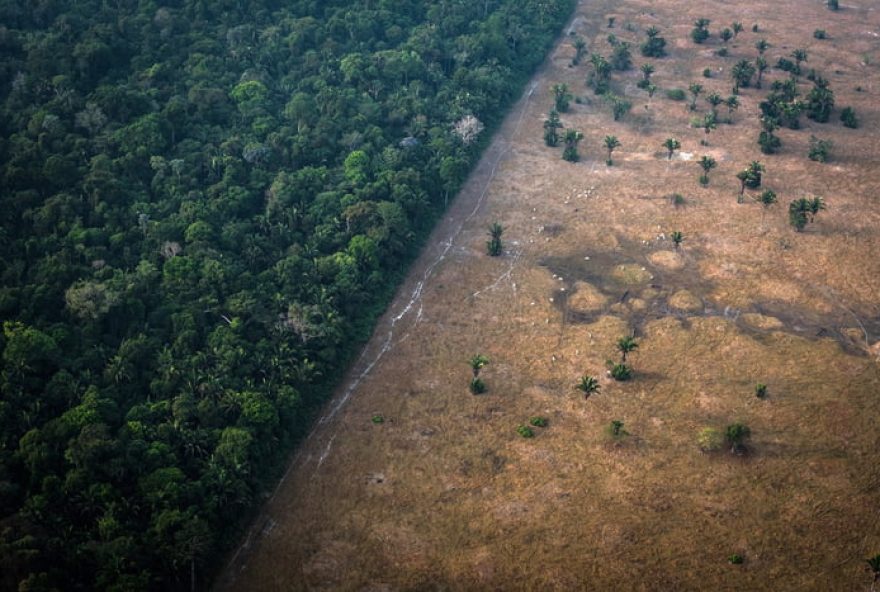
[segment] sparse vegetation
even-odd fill
[[[746,425],[738,422],[727,426],[725,433],[725,438],[730,447],[731,452],[738,455],[743,454],[747,451],[746,442],[751,437],[751,429]]]
[[[675,138],[668,138],[663,142],[663,146],[667,151],[667,159],[671,160],[673,156],[675,150],[679,149],[681,145],[679,140]]]
[[[673,242],[675,248],[678,249],[683,241],[684,237],[683,233],[679,231],[673,231],[670,235],[670,237]]]
[[[700,450],[707,453],[717,451],[721,449],[724,443],[724,437],[718,429],[710,427],[705,427],[700,430],[697,435],[697,442]]]
[[[384,416],[380,414],[376,414],[371,417],[372,424],[380,424],[384,423]]]
[[[469,385],[469,389],[471,393],[475,395],[482,394],[486,392],[487,388],[483,380],[475,377],[470,380]]]
[[[821,123],[827,122],[834,107],[834,93],[829,87],[828,81],[818,76],[813,82],[814,86],[807,98],[806,111],[809,118]]]
[[[604,100],[611,108],[614,121],[618,121],[632,108],[632,104],[628,99],[609,92],[604,95]]]
[[[645,63],[640,66],[640,70],[642,74],[642,78],[637,84],[638,87],[646,90],[651,83],[650,80],[651,75],[654,73],[655,69],[653,65],[649,63]]]
[[[813,35],[814,39],[823,40],[827,38],[827,36],[826,31],[823,29],[815,29]]]
[[[789,207],[789,221],[792,227],[799,232],[803,230],[807,224],[813,222],[819,211],[826,209],[826,205],[822,196],[816,196],[812,198],[801,198],[791,201]]]
[[[545,144],[550,147],[554,147],[558,145],[560,139],[558,130],[562,128],[563,126],[560,120],[559,113],[554,109],[549,112],[548,118],[544,123],[544,136]]]
[[[666,44],[666,40],[659,35],[660,31],[657,27],[651,26],[646,30],[647,40],[641,44],[640,49],[642,55],[646,57],[661,58],[666,55],[665,48]]]
[[[590,57],[590,64],[592,69],[587,78],[586,83],[588,87],[592,88],[595,94],[600,95],[607,93],[609,90],[609,78],[611,73],[612,67],[605,57],[597,53],[592,53]]]
[[[564,141],[565,147],[563,153],[563,159],[569,162],[577,162],[580,158],[577,150],[579,142],[583,139],[583,134],[577,130],[567,129],[564,135]]]
[[[560,83],[553,85],[552,90],[554,97],[555,110],[559,113],[564,113],[568,111],[572,95],[569,91],[567,84]]]
[[[572,44],[575,49],[575,55],[572,57],[571,64],[573,66],[579,65],[582,59],[586,52],[587,45],[584,39],[577,35],[572,42]]]
[[[527,426],[523,425],[517,426],[516,431],[521,437],[526,438],[533,438],[535,434],[534,430]]]
[[[710,36],[708,29],[710,23],[709,19],[701,18],[694,22],[694,27],[691,31],[690,35],[694,43],[701,44]]]
[[[698,162],[699,165],[703,172],[700,176],[699,181],[701,185],[708,185],[709,181],[709,172],[717,166],[717,161],[712,157],[704,154]]]
[[[616,363],[611,366],[610,374],[613,379],[617,381],[626,381],[632,378],[632,372],[630,367],[623,363]]]
[[[469,365],[472,371],[474,379],[475,378],[479,377],[480,373],[484,367],[490,363],[490,361],[488,357],[482,354],[476,354],[468,360]]]
[[[732,69],[731,72],[734,82],[733,94],[738,94],[740,88],[749,86],[752,78],[756,71],[756,67],[748,60],[742,59],[735,64]]]
[[[737,554],[733,553],[735,554],[731,554],[728,558],[728,562],[731,564],[736,565],[740,565],[744,563],[744,559],[741,555]]]
[[[626,363],[627,354],[636,350],[639,346],[637,340],[632,336],[626,336],[619,338],[616,344],[617,349],[622,355],[621,361]]]
[[[766,399],[768,392],[768,388],[766,384],[761,383],[757,383],[755,387],[755,394],[756,398],[761,399]]]
[[[612,438],[617,439],[627,436],[628,432],[624,428],[624,422],[620,420],[612,420],[609,425],[607,429],[609,434]]]
[[[690,110],[696,110],[696,104],[698,97],[703,91],[703,86],[698,83],[691,83],[688,89],[691,95],[692,99],[690,105]]]
[[[841,112],[840,118],[843,125],[848,128],[855,129],[859,127],[858,120],[856,116],[855,110],[851,107],[845,107]]]
[[[542,428],[547,426],[549,422],[547,418],[539,416],[535,416],[530,418],[529,423],[531,426],[538,427]]]
[[[681,101],[685,100],[686,96],[686,92],[682,89],[678,88],[675,88],[666,90],[666,95],[668,99],[676,101]]]

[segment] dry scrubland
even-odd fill
[[[620,123],[584,83],[590,63],[568,67],[574,51],[566,35],[534,82],[534,91],[517,105],[429,245],[355,369],[289,471],[220,587],[241,590],[619,589],[642,590],[868,590],[865,558],[880,553],[880,369],[874,344],[880,337],[880,107],[880,7],[868,0],[845,2],[837,13],[817,1],[692,2],[582,2],[570,29],[588,40],[588,50],[608,55],[606,17],[615,16],[615,35],[634,44],[635,69],[612,75],[612,86],[634,104]],[[720,124],[703,147],[685,104],[667,99],[664,90],[700,81],[708,92],[731,93],[730,67],[740,58],[754,59],[757,39],[769,40],[768,62],[806,47],[811,67],[830,81],[837,107],[826,125],[802,117],[802,130],[781,130],[782,151],[767,157],[758,150],[758,104],[784,72],[768,70],[764,90],[743,89],[733,125]],[[563,81],[583,100],[561,116],[564,126],[582,131],[581,162],[570,164],[542,142],[543,122],[552,104],[550,86]],[[747,456],[700,453],[695,436],[700,428],[746,422],[753,432]],[[643,30],[653,24],[668,41],[668,56],[654,61],[657,92],[651,102],[636,86]],[[767,166],[764,185],[778,192],[780,203],[765,211],[755,202],[737,204],[737,172],[756,158]],[[641,346],[631,356],[634,380],[616,383],[604,371],[618,338],[634,331]],[[786,209],[790,199],[821,194],[830,206],[802,234],[789,228]],[[468,358],[480,351],[492,360],[482,373],[489,392],[470,395]],[[505,225],[503,257],[485,256],[486,226],[496,219]],[[835,142],[829,163],[811,162],[806,156],[810,134]],[[726,58],[716,57],[719,30],[737,20],[745,25]],[[573,387],[582,374],[600,376],[601,392],[586,401]],[[707,187],[699,186],[696,160],[705,153],[719,161]],[[711,39],[697,46],[688,38],[694,19],[711,18]],[[605,167],[601,139],[608,133],[620,138],[614,167]],[[550,419],[530,440],[514,429],[534,415]],[[862,125],[848,130],[839,121],[840,107],[854,106]],[[617,418],[631,435],[614,444],[602,430]],[[681,140],[681,156],[668,162],[660,143],[671,135]],[[686,236],[677,253],[668,237],[674,229]],[[770,386],[767,400],[754,397],[756,382]],[[687,198],[678,208],[669,201],[674,191]],[[727,562],[733,552],[745,557],[742,566]],[[826,41],[812,37],[818,28],[828,31]],[[801,76],[802,96],[813,86]],[[362,381],[357,378],[384,352]]]

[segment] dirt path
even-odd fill
[[[355,366],[296,456],[217,588],[222,590],[595,589],[732,589],[854,590],[865,586],[864,558],[880,552],[880,469],[877,465],[880,370],[867,350],[880,338],[880,205],[874,197],[880,190],[880,111],[868,89],[879,87],[880,16],[866,1],[835,13],[797,0],[711,8],[668,2],[622,1],[582,4],[566,30],[587,38],[589,50],[608,55],[606,17],[616,17],[615,35],[637,47],[645,27],[658,25],[669,42],[669,56],[655,62],[658,92],[651,101],[636,86],[638,69],[612,75],[614,89],[634,104],[624,121],[613,122],[607,106],[582,84],[590,66],[568,67],[573,50],[565,37],[506,119],[466,185],[436,229]],[[807,45],[810,64],[830,80],[839,106],[854,105],[863,125],[858,131],[802,119],[802,130],[782,130],[783,151],[769,158],[756,151],[758,103],[767,92],[744,88],[733,125],[721,124],[708,138],[688,125],[692,113],[664,94],[699,79],[708,90],[729,93],[728,71],[738,58],[753,58],[755,40],[764,37],[773,45],[771,60]],[[562,123],[584,132],[580,163],[567,163],[542,141],[542,124],[551,102],[549,87],[565,81],[578,97]],[[702,454],[695,444],[699,429],[723,427],[740,420],[752,427],[751,455]],[[780,194],[780,204],[765,211],[756,203],[736,204],[736,172],[755,158],[767,163],[766,185]],[[830,206],[804,234],[789,230],[784,209],[796,196],[823,194]],[[628,360],[636,370],[633,381],[618,384],[605,375],[617,338],[635,332],[641,346]],[[478,398],[467,392],[468,358],[479,351],[492,360],[482,374],[490,390]],[[804,158],[810,134],[835,141],[833,162],[820,165]],[[730,58],[717,57],[717,28],[741,19],[747,29],[729,44]],[[485,256],[486,226],[497,219],[505,226],[503,257]],[[701,47],[687,39],[693,20],[711,17],[713,38]],[[696,183],[699,155],[710,154],[720,163],[706,188]],[[599,377],[602,389],[586,402],[572,386],[584,373]],[[616,134],[622,144],[609,168],[600,145],[605,134]],[[550,422],[526,440],[514,429],[536,415]],[[666,161],[661,144],[670,135],[682,141],[681,157]],[[623,421],[629,437],[612,439],[604,428],[613,420]],[[755,383],[769,384],[769,399],[755,399]],[[667,238],[674,229],[686,234],[680,250]],[[815,28],[827,28],[830,39],[820,42],[811,36]],[[726,562],[734,552],[747,558],[741,567]],[[672,205],[673,192],[682,193],[684,205]],[[782,74],[771,69],[766,85]]]

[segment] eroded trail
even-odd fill
[[[880,83],[878,68],[858,56],[880,57],[880,45],[864,27],[880,28],[880,15],[866,3],[835,13],[794,0],[714,7],[712,16],[676,2],[582,2],[558,46],[510,114],[432,237],[367,346],[299,452],[218,586],[223,590],[594,589],[737,589],[855,590],[866,587],[864,559],[880,551],[880,469],[877,465],[880,370],[873,354],[880,331],[880,205],[873,198],[880,190],[880,138],[874,133],[880,112],[869,96],[852,89]],[[728,69],[739,59],[753,59],[755,41],[764,36],[776,49],[809,44],[810,64],[830,80],[840,104],[853,104],[865,123],[859,131],[802,121],[802,130],[785,132],[783,153],[764,158],[756,150],[758,104],[767,90],[743,89],[733,124],[720,123],[705,146],[703,130],[688,127],[692,113],[663,93],[701,79],[708,92],[729,93]],[[607,18],[615,17],[614,35],[637,49],[647,26],[658,26],[669,41],[669,56],[653,62],[658,93],[651,99],[637,87],[639,55],[634,69],[612,74],[612,88],[634,104],[622,121],[614,122],[607,104],[583,86],[590,65],[571,66],[570,33],[586,38],[589,51],[609,54]],[[580,163],[567,163],[541,139],[556,82],[566,82],[577,97],[562,124],[584,132]],[[780,207],[736,203],[736,171],[759,157],[768,167],[765,184],[780,194]],[[737,420],[752,427],[748,456],[699,452],[696,433],[707,427],[721,430]],[[823,194],[830,206],[807,232],[795,233],[788,228],[784,205],[803,194]],[[640,345],[627,359],[635,371],[631,382],[614,382],[605,373],[619,337],[635,333]],[[716,25],[760,16],[760,33],[743,32],[728,44],[729,58],[719,58]],[[810,133],[834,139],[837,161],[820,166],[802,156]],[[487,354],[486,395],[470,395],[468,357]],[[485,256],[486,227],[495,220],[504,224],[504,254],[496,258]],[[713,18],[713,40],[697,47],[686,37],[694,19]],[[710,153],[719,163],[705,188],[696,182],[699,156]],[[598,376],[602,390],[587,401],[573,386],[582,375]],[[515,431],[534,416],[549,420],[528,440]],[[681,156],[668,161],[661,145],[671,135],[682,140]],[[602,139],[612,133],[622,142],[606,167]],[[615,440],[605,427],[621,420],[629,436]],[[827,27],[831,40],[812,43],[812,31]],[[668,237],[676,229],[686,236],[678,249]],[[768,385],[767,399],[754,397],[758,382]],[[726,562],[734,552],[747,558],[741,567]],[[766,85],[786,74],[770,69]]]

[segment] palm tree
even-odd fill
[[[724,28],[720,33],[720,37],[724,43],[726,43],[734,36],[732,31],[728,28]]]
[[[696,110],[696,103],[698,96],[702,93],[703,89],[702,85],[697,83],[691,83],[689,86],[689,90],[692,95],[692,101],[690,105],[690,110]]]
[[[763,55],[767,49],[772,46],[764,39],[760,39],[755,45],[755,46],[759,53],[759,55]]]
[[[615,148],[616,148],[622,145],[616,137],[617,136],[610,135],[606,135],[604,139],[604,145],[608,152],[608,156],[606,162],[607,166],[613,166],[612,158],[612,154]]]
[[[731,95],[726,99],[725,103],[728,109],[728,123],[732,123],[732,112],[736,110],[739,106],[738,97],[735,95]]]
[[[469,364],[473,372],[473,377],[478,378],[481,370],[490,362],[489,358],[484,355],[480,354],[476,354],[469,360]]]
[[[553,85],[552,90],[555,101],[555,109],[559,112],[567,112],[572,95],[568,91],[568,84],[560,83]]]
[[[717,162],[712,156],[704,155],[698,163],[702,169],[703,173],[700,177],[700,181],[702,185],[707,185],[709,181],[708,175],[711,170],[717,166]]]
[[[868,564],[870,570],[873,575],[873,581],[875,582],[880,581],[880,554],[866,560]]]
[[[677,139],[673,138],[668,138],[664,141],[663,146],[667,149],[668,155],[668,160],[672,160],[671,159],[675,150],[680,148],[681,144]]]
[[[756,85],[755,83],[756,88],[762,88],[762,80],[763,72],[768,68],[768,64],[766,60],[763,56],[758,56],[755,61],[757,72]]]
[[[711,107],[712,114],[717,118],[717,107],[725,101],[718,93],[711,93],[705,98]]]
[[[487,243],[487,251],[489,255],[494,257],[502,254],[503,246],[501,239],[504,229],[500,223],[494,222],[489,228],[490,239]]]
[[[572,65],[578,65],[585,52],[586,47],[586,43],[583,38],[577,36],[573,42],[573,45],[576,51],[575,55],[572,59]]]
[[[800,67],[801,62],[807,61],[807,51],[804,49],[795,49],[790,55],[795,59],[796,63],[795,73],[798,74],[801,72]]]
[[[809,215],[812,211],[811,206],[811,200],[804,198],[799,198],[789,203],[789,221],[791,225],[797,232],[801,232],[805,227],[809,221]]]
[[[708,145],[708,136],[711,130],[716,128],[716,117],[711,113],[705,115],[700,125],[704,130],[707,139],[703,143]]]
[[[738,94],[740,87],[748,87],[752,77],[754,76],[756,70],[754,65],[748,60],[742,59],[733,66],[731,73],[734,80],[734,89],[733,94]]]
[[[748,169],[744,169],[736,174],[736,178],[741,182],[741,188],[737,199],[737,203],[743,203],[744,199],[744,192],[750,176],[750,173]]]
[[[559,134],[557,130],[563,127],[558,112],[554,109],[549,112],[548,118],[544,123],[544,139],[547,146],[554,147],[559,143]]]
[[[732,25],[733,34],[735,39],[737,37],[739,33],[743,31],[743,24],[740,22],[734,22]]]
[[[819,211],[827,209],[824,200],[821,196],[816,196],[809,200],[810,222],[814,222],[815,215],[817,215]]]
[[[579,155],[577,149],[578,144],[583,137],[583,134],[575,130],[570,129],[565,132],[564,138],[565,148],[563,154],[563,159],[570,162],[577,162],[579,159]]]
[[[585,400],[589,398],[593,394],[599,393],[600,387],[599,381],[594,377],[587,375],[583,375],[580,379],[575,387],[584,393]]]
[[[679,231],[673,231],[670,236],[673,242],[676,249],[678,249],[683,241],[684,237],[683,233]]]
[[[654,73],[655,69],[654,66],[649,63],[644,63],[640,68],[643,76],[643,80],[647,83],[650,82],[650,76]]]
[[[622,363],[625,363],[627,354],[633,351],[638,348],[638,344],[633,336],[627,336],[619,338],[616,345],[619,352],[620,351],[622,355]]]

